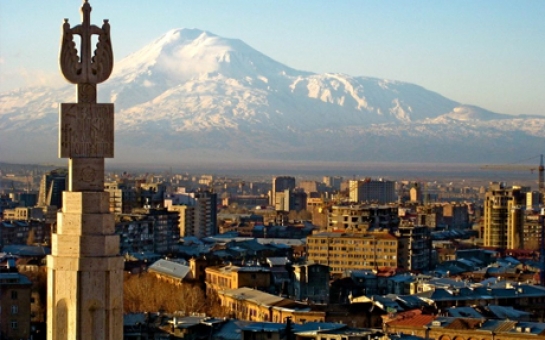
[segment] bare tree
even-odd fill
[[[211,316],[222,317],[228,315],[224,311],[219,302],[217,294],[210,294],[206,296],[201,288],[197,285],[189,283],[176,284],[160,278],[151,273],[145,273],[138,275],[125,274],[124,281],[124,313],[157,311],[161,310],[171,313],[178,311],[184,312],[186,315],[192,313],[205,313]]]

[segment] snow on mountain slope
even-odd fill
[[[307,158],[338,159],[358,155],[361,159],[404,158],[412,152],[427,151],[419,156],[452,161],[449,155],[455,154],[461,159],[482,158],[482,154],[491,154],[497,147],[533,152],[545,136],[545,119],[538,117],[523,118],[497,114],[477,107],[461,104],[414,84],[391,80],[336,74],[318,74],[295,70],[278,62],[255,50],[240,40],[223,38],[208,32],[195,29],[175,29],[117,63],[111,78],[98,86],[99,101],[116,103],[116,146],[125,157],[133,150],[148,151],[159,159],[173,154],[226,156],[229,151],[250,157]],[[29,141],[48,150],[48,154],[55,155],[58,126],[58,103],[75,101],[75,89],[71,84],[60,89],[44,88],[25,89],[0,93],[0,155],[20,156],[25,153],[45,154],[31,147],[24,149]],[[458,148],[475,149],[476,144],[482,149],[462,152]]]

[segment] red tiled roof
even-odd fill
[[[426,325],[435,319],[435,316],[431,315],[427,315],[419,314],[421,315],[416,315],[412,317],[399,319],[388,322],[387,323],[388,326],[409,326],[417,328],[418,327],[422,327]]]

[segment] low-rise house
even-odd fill
[[[428,331],[426,326],[435,319],[435,316],[422,314],[418,309],[396,314],[394,313],[387,317],[385,317],[384,324],[384,331],[388,334],[406,334],[418,336],[428,339]]]
[[[218,293],[222,306],[232,311],[233,317],[243,320],[252,321],[264,321],[281,322],[285,321],[287,317],[290,317],[294,323],[302,323],[314,321],[317,322],[324,322],[326,314],[325,311],[316,311],[310,306],[288,299],[249,288],[238,288],[240,289],[220,290]]]
[[[439,309],[445,309],[454,306],[461,306],[482,305],[491,304],[503,306],[514,306],[524,311],[532,312],[543,311],[543,304],[545,301],[545,287],[525,284],[514,284],[510,282],[503,281],[495,285],[484,287],[478,285],[461,287],[443,288],[437,288],[417,294],[418,297],[434,301],[436,305]]]
[[[409,274],[403,274],[399,275],[395,275],[387,278],[387,288],[388,294],[406,295],[411,294],[411,283],[416,280],[414,276]]]
[[[193,279],[190,266],[186,264],[167,260],[162,259],[155,262],[150,266],[148,268],[148,272],[156,274],[156,276],[173,284],[180,285],[185,281],[189,281]]]
[[[545,339],[545,323],[540,323],[520,322],[507,319],[487,319],[438,317],[425,326],[428,333],[427,336],[432,339],[453,339],[457,338],[464,339],[468,339],[475,338],[485,340],[491,340],[495,339],[508,340]]]
[[[485,306],[452,307],[447,309],[446,314],[451,317],[460,317],[483,318],[507,319],[521,321],[538,321],[536,320],[532,320],[532,314],[528,312],[518,310],[510,306],[487,305]]]
[[[159,313],[141,313],[124,315],[124,340],[171,340],[175,339],[194,340],[200,339],[219,340],[259,340],[263,339],[278,340],[366,340],[377,339],[384,334],[381,330],[350,327],[345,324],[334,322],[307,322],[303,324],[292,323],[291,319],[286,319],[282,322],[247,321],[234,319],[221,319],[208,317],[198,314],[187,316],[178,314],[170,315]]]
[[[205,282],[207,291],[215,291],[229,289],[236,289],[246,287],[263,290],[268,290],[271,286],[271,273],[270,268],[262,267],[243,267],[228,265],[230,266],[217,267],[217,266],[205,268],[206,277]]]
[[[333,281],[331,285],[331,302],[338,303],[348,303],[350,300],[360,296],[365,296],[395,294],[402,295],[407,294],[411,294],[411,288],[417,277],[408,273],[398,274],[394,268],[379,268],[375,270],[360,270],[350,272],[350,276]]]

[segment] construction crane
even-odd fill
[[[486,170],[494,170],[517,171],[531,171],[532,173],[537,170],[538,174],[538,191],[543,196],[542,200],[545,200],[545,189],[544,172],[545,166],[544,168],[543,153],[540,156],[540,161],[539,165],[535,166],[519,164],[490,165],[484,165],[479,169]],[[532,159],[537,157],[533,157]]]

